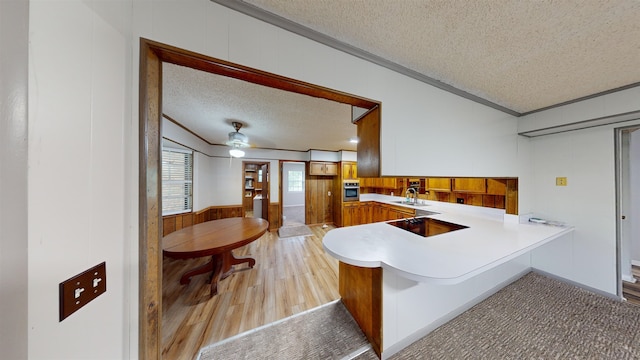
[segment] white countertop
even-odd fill
[[[334,229],[329,231],[323,239],[323,247],[330,255],[347,264],[364,267],[380,267],[397,273],[406,278],[422,282],[449,284],[458,283],[517,257],[535,248],[572,231],[574,227],[505,221],[504,210],[489,209],[473,206],[425,201],[429,206],[408,207],[440,213],[428,217],[467,226],[468,228],[428,237],[423,237],[382,222]],[[375,201],[397,205],[392,201],[403,200],[399,197],[363,194],[359,201]]]

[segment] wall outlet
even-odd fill
[[[59,312],[59,321],[61,321],[106,291],[106,262],[103,262],[59,284],[60,307]]]
[[[556,186],[567,186],[567,178],[565,177],[556,177]]]

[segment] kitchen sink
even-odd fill
[[[430,206],[430,205],[423,203],[418,203],[408,202],[404,200],[400,201],[393,201],[393,203],[401,204],[406,205],[416,206],[421,207],[426,206]]]

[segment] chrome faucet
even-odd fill
[[[410,187],[406,190],[405,194],[405,198],[406,196],[408,200],[409,198],[409,196],[408,195],[411,190],[413,193],[413,198],[412,196],[413,201],[410,200],[409,203],[412,203],[417,204],[417,192],[415,188],[411,187]]]

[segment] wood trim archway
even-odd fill
[[[161,359],[162,279],[162,261],[161,236],[162,232],[161,209],[160,157],[162,125],[162,63],[167,62],[279,89],[331,100],[367,109],[379,106],[379,102],[236,64],[149,40],[140,38],[139,106],[139,345],[139,359]]]

